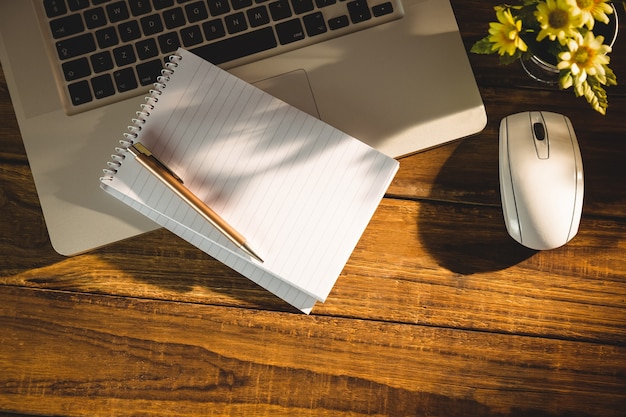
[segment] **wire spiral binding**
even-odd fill
[[[160,75],[154,84],[154,88],[149,90],[149,95],[145,97],[145,103],[140,104],[140,110],[135,113],[137,117],[131,119],[132,125],[127,126],[128,132],[123,133],[123,139],[119,140],[120,146],[115,147],[115,154],[111,154],[111,161],[107,161],[107,168],[103,169],[104,176],[99,179],[102,181],[111,181],[124,160],[127,153],[127,148],[133,144],[143,126],[158,102],[160,96],[170,80],[182,58],[181,56],[176,54],[169,56],[169,62],[165,63]]]

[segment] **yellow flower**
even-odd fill
[[[541,26],[541,30],[537,36],[537,41],[541,41],[547,36],[551,40],[558,39],[561,44],[565,45],[568,39],[579,36],[578,30],[583,24],[583,15],[580,9],[576,5],[575,0],[547,0],[544,2],[540,2],[534,14]]]
[[[509,9],[496,7],[496,16],[499,22],[494,22],[490,23],[489,35],[489,41],[493,43],[492,50],[497,52],[501,55],[507,54],[513,56],[517,48],[522,51],[527,51],[527,46],[519,36],[522,24],[521,20],[515,20]]]
[[[609,19],[607,15],[612,13],[613,11],[612,7],[606,2],[609,0],[576,0],[577,6],[581,11],[583,20],[583,24],[587,25],[588,29],[592,30],[596,19],[604,23],[608,23]]]
[[[559,54],[560,61],[556,67],[561,70],[569,69],[572,77],[567,77],[563,79],[561,88],[567,88],[573,83],[576,88],[586,81],[588,76],[595,77],[601,84],[606,84],[606,73],[605,66],[609,64],[610,58],[607,54],[611,52],[611,47],[603,44],[604,40],[602,36],[595,37],[590,30],[583,38],[571,39],[567,42],[568,51],[563,52]]]

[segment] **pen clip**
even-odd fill
[[[139,142],[137,142],[132,145],[128,147],[129,152],[135,156],[143,155],[147,157],[152,158],[159,166],[165,170],[171,175],[179,182],[182,184],[183,180],[165,164],[161,161],[149,150],[145,146]]]

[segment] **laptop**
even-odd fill
[[[0,0],[0,59],[6,78],[52,245],[61,255],[74,255],[154,229],[158,226],[100,190],[99,181],[102,171],[150,87],[165,57],[179,45],[217,64],[241,78],[390,155],[398,158],[480,132],[486,124],[485,110],[448,0],[22,0]]]

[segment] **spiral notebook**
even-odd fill
[[[167,63],[154,89],[139,110],[101,179],[101,188],[226,265],[308,314],[316,302],[325,300],[384,195],[398,168],[398,162],[354,138],[268,94],[183,49],[179,49]],[[265,260],[262,264],[241,251],[129,155],[126,148],[139,141],[182,179],[187,187],[252,243]]]

